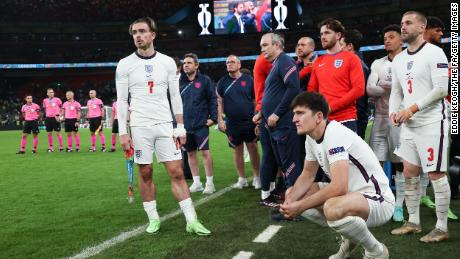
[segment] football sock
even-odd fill
[[[105,147],[106,145],[105,140],[105,136],[101,131],[99,134],[102,147]]]
[[[33,150],[36,150],[38,145],[38,135],[37,135],[33,137]]]
[[[418,176],[416,177],[406,178],[405,181],[405,198],[407,209],[409,215],[409,219],[408,221],[415,224],[420,224],[420,217],[419,213],[420,205],[420,177]]]
[[[365,250],[370,253],[375,254],[379,254],[383,253],[383,245],[378,241],[376,239],[369,230],[365,222],[361,217],[355,216],[347,216],[347,217],[334,221],[327,221],[328,225],[333,229],[344,237],[348,239],[353,243],[362,245]]]
[[[144,202],[143,201],[143,205],[144,209],[148,216],[150,222],[151,221],[157,219],[159,219],[159,217],[156,206],[157,208],[156,200],[152,200],[154,201]]]
[[[300,215],[307,219],[315,223],[325,227],[328,226],[328,225],[325,218],[323,214],[322,214],[316,209],[313,208],[311,209],[306,210]]]
[[[91,148],[94,149],[95,149],[96,137],[95,135],[91,135],[90,138],[91,144]]]
[[[60,149],[64,148],[63,147],[63,141],[62,134],[60,133],[57,134],[58,140],[58,141]]]
[[[200,176],[193,176],[193,182],[197,184],[200,184],[201,183],[200,178]]]
[[[22,136],[21,141],[21,145],[20,150],[23,151],[24,151],[27,143],[27,136]]]
[[[49,149],[51,149],[52,151],[53,147],[53,141],[52,132],[49,132],[48,135],[48,139]]]
[[[68,149],[72,149],[73,143],[72,137],[71,135],[67,136],[68,148]]]
[[[395,205],[401,207],[403,206],[404,199],[405,193],[405,187],[404,189],[405,183],[405,179],[403,173],[398,171],[397,170],[395,179],[396,191],[396,201]]]
[[[116,143],[116,135],[113,134],[111,139],[112,141],[111,140],[112,146],[112,148],[115,149]]]
[[[429,183],[429,178],[428,174],[424,173],[421,173],[420,178],[421,188],[420,186],[421,197],[422,197],[427,195],[427,187]]]
[[[76,148],[79,149],[80,147],[80,138],[78,133],[75,134]]]
[[[442,178],[432,181],[432,183],[435,195],[436,212],[437,218],[436,228],[447,232],[448,211],[450,203],[451,192],[447,177],[445,174]]]
[[[197,219],[197,215],[191,199],[190,197],[179,202],[179,205],[185,217],[187,223],[191,223]]]

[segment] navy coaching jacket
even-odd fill
[[[180,92],[183,104],[183,110],[184,124],[187,131],[191,133],[195,130],[205,127],[208,119],[210,119],[217,123],[217,100],[214,85],[209,77],[198,72],[195,79],[191,82],[185,74],[181,74],[179,82],[180,86]]]

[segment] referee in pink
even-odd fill
[[[89,122],[89,124],[91,135],[91,146],[89,152],[96,152],[96,131],[98,131],[102,147],[101,150],[102,152],[106,152],[105,137],[102,131],[103,129],[103,125],[105,117],[104,109],[104,105],[102,101],[96,97],[96,90],[90,90],[89,93],[90,98],[87,102],[87,107],[88,111],[86,117]]]
[[[47,97],[43,101],[43,108],[45,111],[45,127],[48,134],[48,143],[49,145],[48,152],[54,152],[52,132],[55,131],[58,139],[59,147],[59,151],[62,152],[63,150],[63,142],[61,132],[60,110],[62,105],[62,100],[54,96],[54,90],[51,88],[47,88]]]
[[[27,142],[27,138],[29,134],[33,133],[33,148],[32,153],[36,153],[38,142],[38,135],[39,131],[38,124],[38,119],[40,115],[40,106],[37,104],[32,102],[33,100],[32,95],[26,95],[25,99],[27,103],[22,106],[21,111],[25,121],[24,126],[21,142],[20,150],[15,154],[25,154],[25,149]]]

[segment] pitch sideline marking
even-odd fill
[[[149,225],[145,224],[135,228],[126,232],[124,232],[116,236],[97,245],[85,248],[77,254],[68,258],[73,259],[87,258],[98,254],[103,251],[124,241],[145,232],[145,228]],[[234,189],[230,186],[220,190],[215,193],[205,197],[201,199],[194,203],[195,208],[209,201],[219,197],[229,191]],[[182,213],[181,209],[176,210],[160,218],[161,221],[163,222],[172,218]]]
[[[251,258],[254,254],[253,252],[243,251],[241,251],[231,259],[247,259]]]
[[[253,241],[253,242],[258,243],[266,243],[283,227],[279,225],[269,225],[266,229],[257,236]]]

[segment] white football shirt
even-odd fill
[[[371,72],[368,79],[367,84],[367,91],[368,95],[374,99],[375,107],[375,117],[383,117],[387,118],[389,113],[389,101],[391,90],[391,79],[392,81],[391,66],[392,62],[388,58],[387,56],[381,58],[374,61],[371,66]],[[378,81],[385,81],[390,83],[388,88],[380,86]]]
[[[448,83],[448,63],[447,58],[442,49],[430,43],[424,43],[416,52],[410,52],[406,49],[397,55],[392,63],[392,90],[390,98],[390,114],[397,111],[402,98],[403,108],[407,108],[416,103],[420,110],[409,120],[407,121],[406,126],[411,127],[418,127],[439,121],[446,118],[446,109],[443,98],[447,95]]]
[[[394,197],[389,186],[389,182],[376,156],[369,146],[355,133],[338,122],[330,121],[327,126],[323,137],[321,141],[316,141],[307,135],[305,144],[306,154],[305,160],[310,161],[317,161],[325,173],[331,178],[331,172],[330,167],[335,161],[345,160],[349,162],[348,188],[348,192],[359,192],[364,194],[373,199],[383,201],[383,199],[387,201],[393,201]]]
[[[147,58],[139,56],[136,52],[125,58],[121,59],[117,66],[116,73],[116,82],[118,111],[119,129],[120,135],[127,134],[126,122],[128,111],[128,96],[130,99],[129,109],[130,111],[130,127],[149,126],[172,121],[172,117],[170,105],[167,96],[168,88],[170,93],[172,106],[174,114],[182,114],[182,102],[180,98],[178,78],[176,74],[176,64],[172,58],[157,51],[152,57]]]

